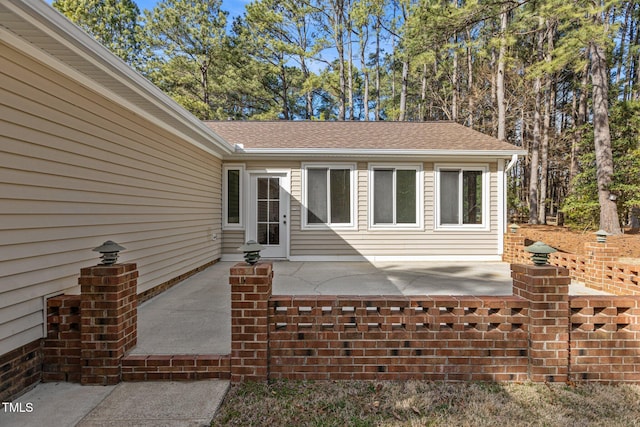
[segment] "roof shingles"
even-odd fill
[[[205,121],[208,127],[231,144],[242,144],[245,149],[316,149],[407,150],[442,150],[517,151],[518,147],[453,122],[329,122],[307,121]]]

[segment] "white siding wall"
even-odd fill
[[[120,262],[137,262],[140,274],[137,291],[142,292],[221,256],[220,239],[213,241],[213,234],[221,235],[221,160],[167,133],[157,126],[108,101],[98,93],[81,86],[0,42],[0,242],[0,355],[43,336],[44,297],[53,294],[78,292],[77,279],[80,268],[97,264],[99,254],[90,250],[110,238],[127,248],[120,256]]]
[[[490,231],[464,231],[434,230],[435,218],[434,204],[435,198],[435,175],[433,162],[424,162],[424,230],[368,230],[368,162],[358,162],[358,230],[301,230],[301,162],[246,162],[247,169],[284,168],[291,169],[291,244],[290,253],[291,257],[302,256],[324,256],[328,257],[345,256],[384,257],[388,256],[409,257],[447,256],[458,257],[471,256],[496,257],[498,253],[498,180],[496,163],[489,164],[490,176]],[[241,231],[224,231],[224,253],[230,255],[239,255],[235,250],[242,242],[245,234]],[[465,163],[451,163],[457,167]],[[337,162],[335,158],[327,162]],[[384,162],[376,160],[376,164]]]

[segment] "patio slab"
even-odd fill
[[[414,262],[392,263],[344,262],[335,263],[321,262],[290,262],[283,261],[274,263],[274,277],[273,294],[298,294],[382,295],[511,295],[511,281],[509,264],[498,262],[475,263],[455,262]]]
[[[509,264],[498,262],[471,263],[451,262],[370,263],[366,262],[302,262],[274,261],[274,276],[273,293],[284,295],[466,295],[480,295],[495,296],[512,294],[512,282]],[[234,262],[219,262],[182,282],[158,296],[140,305],[138,312],[138,343],[131,353],[140,355],[195,354],[230,354],[230,287],[228,283],[228,272]],[[569,292],[574,295],[604,294],[577,284],[572,284]]]
[[[235,263],[227,262],[220,262],[192,276],[175,286],[139,306],[138,311],[138,342],[130,354],[145,355],[212,354],[230,354],[230,289],[228,278],[229,269]]]

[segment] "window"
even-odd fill
[[[422,169],[419,165],[391,166],[375,165],[370,167],[370,224],[374,227],[407,227],[411,228],[422,227]]]
[[[230,229],[235,228],[239,229],[243,227],[242,214],[242,187],[244,171],[244,166],[225,166],[223,169],[223,199],[224,227]]]
[[[445,227],[467,226],[472,227],[485,227],[487,214],[487,195],[485,179],[487,172],[487,167],[471,167],[457,168],[441,167],[437,169],[438,179],[438,226]]]
[[[330,165],[308,164],[303,166],[304,205],[303,214],[303,227],[316,227],[328,226],[351,227],[355,226],[355,209],[353,200],[355,193],[355,165],[342,165],[338,164]]]

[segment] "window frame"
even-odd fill
[[[245,164],[229,164],[227,165],[223,165],[222,194],[222,201],[223,217],[222,230],[245,230],[244,206],[245,188],[244,190],[245,174]],[[228,188],[229,190],[228,173],[231,170],[235,170],[239,171],[239,191],[238,195],[239,203],[239,223],[229,223],[228,212],[228,207],[229,203],[228,198]]]
[[[357,164],[353,163],[323,163],[310,162],[301,164],[301,191],[302,195],[301,218],[301,230],[321,230],[326,229],[357,230],[358,226],[357,201]],[[335,169],[342,170],[346,169],[349,170],[350,184],[350,199],[351,215],[349,223],[324,223],[318,224],[308,223],[308,169],[327,169],[327,213],[330,217],[331,207],[330,178],[330,170]]]
[[[424,167],[422,163],[370,163],[368,167],[368,200],[367,204],[368,208],[368,230],[398,230],[400,229],[420,231],[424,229]],[[412,224],[399,224],[395,222],[397,209],[396,204],[396,171],[399,170],[414,170],[416,173],[416,223]],[[393,169],[393,209],[394,223],[374,224],[375,189],[374,185],[374,174],[376,169]]]
[[[455,231],[453,230],[486,231],[490,231],[490,214],[491,210],[490,201],[491,185],[489,164],[437,164],[434,169],[435,173],[434,182],[435,188],[434,211],[435,215],[434,230]],[[463,183],[463,179],[459,179],[458,186],[459,195],[458,204],[459,224],[441,224],[440,198],[441,192],[441,171],[457,171],[461,174],[465,171],[473,171],[482,173],[482,224],[466,224],[462,223],[463,217],[463,199],[462,201],[463,194],[462,189]]]

